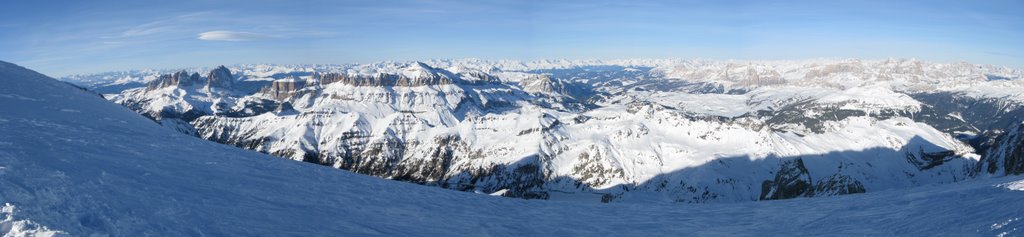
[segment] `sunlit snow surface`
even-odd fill
[[[999,187],[1005,187],[1006,189],[1018,191],[1024,191],[1024,180],[1019,181],[1011,182],[999,185]]]
[[[0,63],[0,156],[0,202],[15,206],[2,224],[4,234],[20,235],[46,227],[76,236],[102,235],[121,236],[198,236],[251,235],[292,236],[460,236],[673,235],[764,235],[796,233],[815,235],[1021,235],[1024,230],[1021,177],[973,180],[956,183],[824,198],[721,204],[585,204],[564,202],[510,199],[384,180],[312,164],[291,161],[205,141],[165,129],[128,110],[94,95],[7,63]],[[33,230],[6,228],[15,221],[30,221],[37,227]]]

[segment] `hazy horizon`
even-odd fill
[[[928,60],[911,57],[899,58],[895,57],[881,58],[853,58],[831,57],[819,57],[799,59],[772,59],[768,60],[750,59],[725,59],[703,58],[606,58],[602,59],[596,58],[582,58],[578,59],[558,58],[545,58],[525,60],[511,59],[489,59],[481,58],[468,57],[464,58],[445,58],[423,59],[401,60],[384,60],[330,63],[272,63],[266,62],[244,63],[234,63],[228,62],[199,65],[189,65],[177,67],[150,67],[117,69],[93,72],[78,73],[59,75],[47,75],[61,80],[71,76],[81,76],[94,75],[108,73],[151,70],[156,71],[176,71],[180,70],[202,72],[213,69],[219,66],[234,67],[240,67],[246,65],[266,65],[289,66],[320,65],[359,65],[383,63],[402,63],[423,62],[456,60],[482,60],[494,62],[501,61],[512,61],[524,63],[529,63],[547,60],[554,61],[560,60],[575,61],[586,61],[597,60],[606,62],[620,60],[674,60],[697,61],[728,62],[746,63],[751,62],[755,63],[759,62],[764,63],[786,63],[791,62],[795,63],[813,61],[826,61],[833,60],[837,61],[846,60],[874,61],[897,60],[915,60],[923,62],[932,63],[949,64],[963,62],[979,65],[983,65],[1001,67],[1020,70],[1024,70],[1024,67],[1018,67],[994,64],[986,64],[967,61],[942,61]]]

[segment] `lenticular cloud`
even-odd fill
[[[215,41],[246,41],[262,39],[267,38],[267,36],[260,34],[248,32],[228,31],[207,31],[199,34],[198,39],[202,40]]]

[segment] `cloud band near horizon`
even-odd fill
[[[232,42],[257,40],[271,38],[266,35],[249,32],[231,31],[218,30],[216,31],[210,31],[199,33],[197,39],[201,40],[212,41],[234,41]]]

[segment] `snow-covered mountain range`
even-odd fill
[[[223,236],[227,235],[352,236],[512,236],[535,235],[590,236],[612,233],[623,236],[692,234],[697,235],[763,235],[786,234],[829,235],[1016,235],[1024,228],[1024,206],[1016,205],[1024,194],[1024,183],[1019,176],[1001,176],[1019,171],[1013,166],[999,165],[1020,160],[1019,128],[1004,133],[990,149],[1010,152],[992,156],[997,167],[990,178],[976,178],[949,184],[882,190],[868,190],[867,194],[810,199],[702,205],[577,203],[510,199],[395,182],[306,163],[290,161],[206,141],[164,128],[128,110],[87,92],[16,65],[0,62],[0,149],[0,234],[7,236]],[[771,187],[783,183],[802,183],[807,173],[813,178],[822,159],[867,159],[860,152],[841,152],[819,158],[807,156],[803,159],[759,158],[783,164],[780,168],[787,174],[771,180]],[[913,122],[880,120],[869,127],[899,135],[923,127]],[[724,159],[721,168],[704,172],[723,172],[744,167],[739,159]],[[880,162],[872,158],[872,166],[892,170],[897,163]],[[777,190],[767,196],[783,196],[795,193],[791,190]],[[192,82],[198,91],[205,91],[205,79]],[[920,140],[939,139],[942,133],[921,136]],[[650,127],[647,133],[673,134]],[[745,168],[764,161],[748,159]],[[844,132],[828,130],[828,136],[840,136]],[[656,195],[663,191],[627,193]],[[558,118],[529,121],[552,123]],[[509,137],[505,142],[515,144],[517,137]],[[207,91],[208,95],[219,93],[216,87]],[[949,161],[928,170],[944,167]],[[803,136],[827,136],[815,133]],[[855,170],[854,164],[843,170]]]
[[[1024,119],[1024,70],[964,63],[943,64],[901,59],[876,60],[738,61],[681,60],[552,60],[529,62],[466,59],[343,65],[254,65],[166,71],[151,70],[64,77],[177,131],[205,139],[292,159],[315,163],[381,177],[460,190],[513,197],[614,202],[733,202],[871,192],[961,181],[974,177],[1021,172],[1021,158],[1004,158],[1000,137],[1017,138],[1003,134]]]

